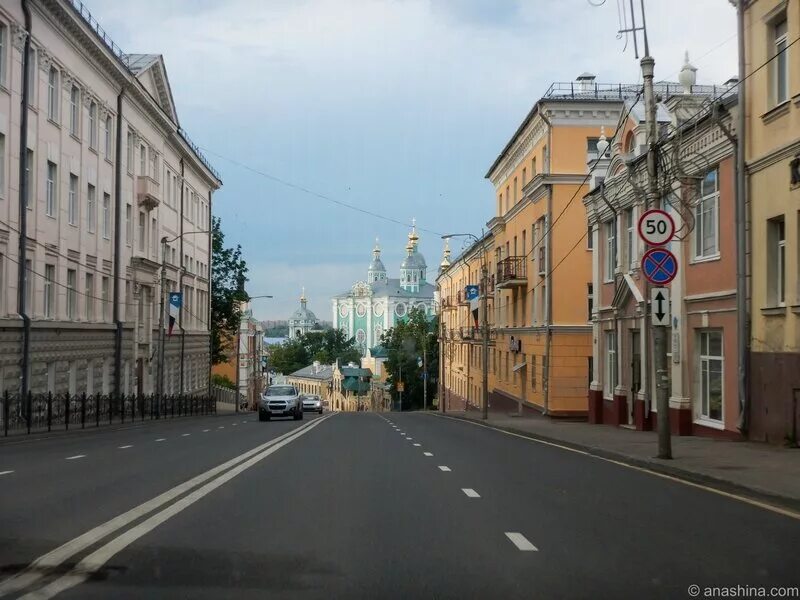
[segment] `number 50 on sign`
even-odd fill
[[[638,224],[638,232],[641,239],[651,246],[660,246],[665,244],[672,240],[675,232],[675,224],[673,219],[667,212],[657,209],[652,209],[643,213],[639,219]]]

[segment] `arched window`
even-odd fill
[[[629,153],[634,153],[636,145],[636,141],[634,133],[631,130],[626,137],[625,148],[625,152],[631,154]]]

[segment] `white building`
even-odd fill
[[[307,333],[319,330],[319,322],[315,315],[311,310],[307,308],[307,300],[304,288],[300,300],[300,308],[294,312],[292,316],[288,321],[288,334],[289,340],[293,340],[298,339]]]
[[[79,4],[67,0],[29,1],[32,13],[28,123],[27,132],[28,181],[26,311],[32,320],[30,339],[30,387],[34,392],[147,393],[155,390],[159,296],[160,239],[171,239],[166,251],[168,291],[180,290],[185,294],[181,319],[166,344],[165,392],[193,391],[207,387],[209,363],[209,324],[210,221],[212,193],[222,181],[180,128],[162,56],[154,54],[124,54]],[[23,326],[18,301],[21,109],[23,80],[22,57],[26,35],[20,2],[4,2],[0,8],[0,391],[20,389]]]

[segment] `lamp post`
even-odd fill
[[[164,378],[165,342],[165,330],[164,326],[165,316],[166,280],[166,254],[167,244],[183,238],[184,236],[196,234],[208,234],[213,233],[209,230],[199,231],[186,232],[172,238],[162,237],[161,242],[160,292],[159,329],[159,358],[157,368],[157,389],[158,405],[159,411],[163,400]],[[181,371],[183,368],[183,362],[181,362]],[[179,391],[183,394],[183,388]],[[210,300],[210,289],[209,291],[209,302]]]
[[[236,339],[236,345],[237,349],[236,356],[236,380],[235,384],[236,388],[235,411],[237,414],[239,411],[240,397],[240,365],[241,343],[241,321],[240,321]],[[254,299],[265,298],[273,298],[273,295],[258,295],[254,296],[248,296],[246,302],[248,302]]]
[[[455,237],[468,237],[474,240],[475,243],[480,245],[481,269],[481,284],[482,328],[482,419],[488,419],[488,346],[489,336],[487,303],[488,281],[488,273],[485,252],[482,241],[476,236],[470,233],[462,233],[458,234],[451,234],[441,235],[442,239],[449,239]]]

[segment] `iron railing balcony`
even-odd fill
[[[499,289],[527,285],[526,261],[524,256],[508,257],[499,261],[497,267],[497,280],[496,287]]]

